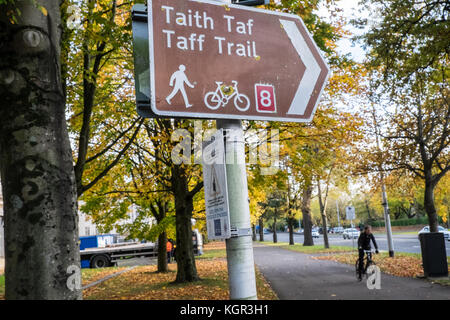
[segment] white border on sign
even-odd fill
[[[315,48],[324,62],[325,66],[327,70],[327,74],[312,111],[310,118],[273,117],[248,115],[231,114],[201,113],[170,111],[163,111],[156,109],[155,82],[154,48],[153,29],[153,0],[148,0],[147,4],[148,18],[149,46],[149,50],[151,86],[151,110],[157,115],[171,117],[193,118],[212,119],[234,119],[249,120],[272,121],[295,122],[308,122],[312,121],[318,105],[322,97],[323,91],[330,76],[330,69],[321,52],[303,21],[300,17],[296,15],[239,5],[209,0],[187,0],[191,2],[205,3],[220,6],[226,6],[230,8],[280,16],[299,20]]]

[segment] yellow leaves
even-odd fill
[[[153,265],[151,266],[141,266],[102,283],[96,286],[84,290],[83,295],[85,299],[131,300],[184,300],[188,299],[203,300],[229,300],[229,294],[227,264],[226,260],[222,258],[204,260],[196,260],[197,270],[201,280],[195,282],[183,284],[178,284],[174,283],[176,276],[176,264],[169,264],[169,272],[165,273],[157,273],[157,267]],[[269,284],[265,280],[263,276],[256,270],[258,297],[260,299],[278,299]],[[211,242],[205,246],[205,250],[213,250],[225,248],[225,242]]]
[[[390,258],[387,254],[383,253],[384,254],[375,255],[374,260],[378,267],[380,267],[381,271],[388,274],[401,277],[415,277],[419,276],[423,274],[422,261],[419,256],[397,253],[394,258]],[[353,266],[358,257],[359,256],[355,253],[351,254],[344,254],[321,256],[317,257],[313,257],[313,259],[322,260],[329,260],[349,264]]]
[[[48,15],[48,12],[46,8],[42,6],[39,7],[39,8],[43,15],[46,16]]]
[[[204,251],[215,250],[221,249],[225,249],[226,247],[226,245],[224,241],[212,241],[205,245],[204,246]]]
[[[111,268],[91,269],[83,269],[82,272],[82,282],[83,286],[101,279],[105,277],[120,271],[126,269],[125,267],[120,267],[116,268]]]

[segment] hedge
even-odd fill
[[[420,217],[416,218],[406,219],[391,220],[391,226],[401,226],[422,225],[428,225],[428,217],[424,216],[426,217]],[[385,225],[384,219],[380,221],[371,221],[369,224],[373,227],[384,227]],[[440,224],[443,222],[441,217],[439,215],[438,220]]]

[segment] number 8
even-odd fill
[[[268,107],[272,105],[271,94],[272,93],[267,90],[264,90],[260,91],[260,101],[263,107]]]

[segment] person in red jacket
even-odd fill
[[[167,259],[168,263],[172,262],[171,261],[173,249],[173,245],[170,239],[166,242]]]

